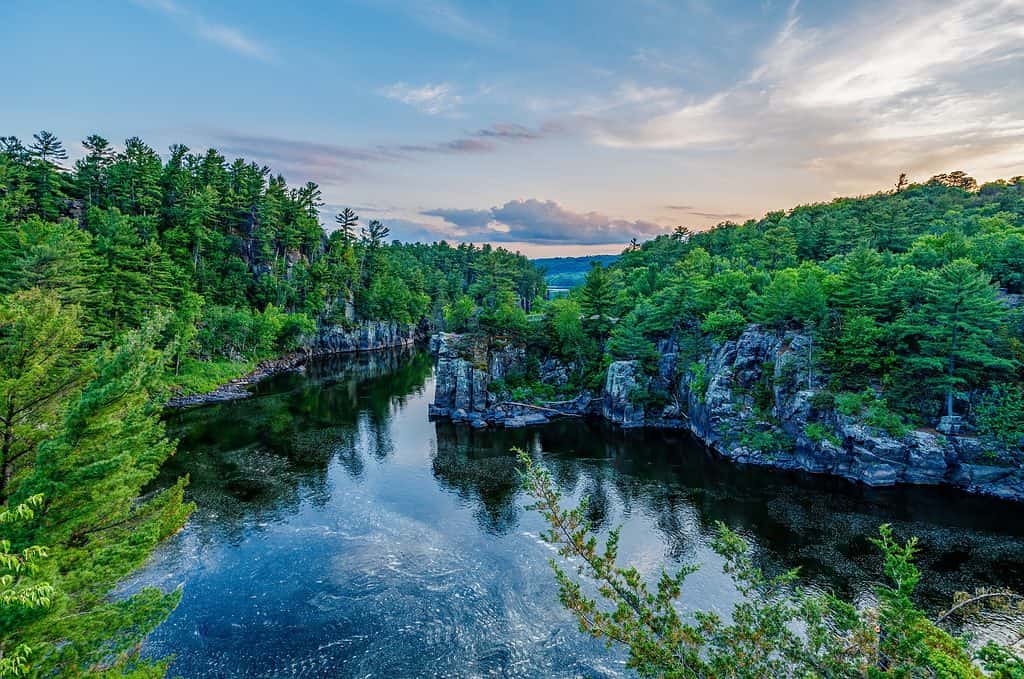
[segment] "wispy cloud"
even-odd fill
[[[198,37],[247,57],[269,62],[276,60],[275,52],[255,39],[248,36],[239,28],[210,20],[199,12],[171,0],[135,0],[136,4],[164,14]]]
[[[795,3],[748,78],[701,98],[681,99],[670,110],[645,115],[629,108],[586,121],[595,142],[618,148],[768,151],[777,163],[821,173],[840,183],[849,180],[851,188],[887,175],[895,168],[922,173],[950,169],[938,162],[954,162],[978,173],[994,172],[1013,155],[1024,159],[1024,4],[1017,0],[980,0],[973,2],[911,0],[897,5],[875,5],[829,28],[805,25]],[[637,96],[641,109],[651,103]],[[957,153],[944,152],[955,144]]]
[[[462,40],[479,44],[494,44],[501,41],[490,26],[469,16],[447,0],[377,0],[372,3],[403,13],[431,31]]]
[[[541,139],[559,129],[554,123],[535,129],[512,123],[499,123],[468,133],[464,137],[419,144],[386,144],[354,146],[271,136],[242,134],[217,130],[209,132],[223,153],[241,156],[270,164],[274,171],[326,184],[347,182],[365,173],[368,167],[375,164],[411,161],[424,156],[492,153],[499,149],[499,144],[525,143]]]
[[[399,82],[378,90],[381,96],[407,104],[426,114],[435,115],[454,113],[462,103],[463,98],[454,91],[454,87],[448,83],[426,84],[419,86],[411,86],[403,82]]]
[[[650,221],[618,219],[596,212],[574,212],[551,200],[524,199],[508,201],[503,205],[487,209],[470,209],[440,208],[421,212],[422,216],[439,217],[452,227],[448,234],[450,238],[458,240],[547,244],[576,244],[599,245],[627,243],[633,237],[648,238],[666,231],[665,227]]]
[[[734,220],[743,219],[749,216],[742,213],[728,212],[712,212],[689,210],[686,214],[713,220]]]

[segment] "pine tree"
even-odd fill
[[[654,343],[643,335],[639,318],[634,314],[630,314],[614,327],[608,342],[608,351],[615,360],[638,360],[648,368],[658,355]]]
[[[32,658],[34,672],[40,676],[75,676],[88,672],[136,673],[140,676],[162,676],[167,664],[139,659],[139,643],[175,607],[181,592],[164,593],[151,588],[125,599],[110,596],[114,586],[145,561],[157,544],[182,526],[192,507],[183,501],[184,479],[141,500],[141,490],[152,481],[174,447],[165,434],[153,385],[158,385],[165,356],[153,346],[163,327],[159,318],[139,332],[125,334],[117,347],[99,351],[94,363],[81,365],[82,374],[91,378],[59,414],[12,498],[15,504],[38,494],[44,498],[31,527],[20,539],[22,543],[46,547],[52,563],[47,569],[56,591],[52,606],[15,621],[0,621],[1,643],[46,649]]]
[[[340,214],[336,215],[335,220],[337,224],[337,233],[339,233],[343,244],[346,246],[350,245],[354,240],[359,218],[354,211],[346,207]]]
[[[876,251],[865,245],[861,245],[843,258],[842,267],[838,275],[830,279],[831,297],[835,306],[844,313],[872,317],[876,317],[883,311],[885,304],[885,272],[881,256]]]
[[[133,215],[154,215],[159,212],[162,202],[161,185],[162,165],[159,155],[136,136],[125,140],[125,148],[109,169],[109,186],[112,204],[126,214]]]
[[[1013,364],[1007,359],[998,355],[993,347],[994,334],[1005,317],[1005,309],[996,297],[996,292],[989,282],[989,276],[981,271],[970,261],[960,259],[944,266],[932,275],[927,284],[927,297],[920,310],[902,318],[897,327],[904,338],[906,350],[902,359],[909,368],[944,393],[946,415],[952,417],[954,413],[954,395],[957,390],[976,383],[982,373],[989,370],[1008,370]]]
[[[75,181],[79,194],[83,196],[89,206],[104,206],[108,200],[109,169],[114,160],[114,150],[106,139],[98,135],[90,135],[81,143],[88,152],[85,158],[81,159],[75,163],[76,177]]]
[[[33,197],[40,215],[48,220],[58,218],[62,208],[62,201],[66,198],[62,170],[58,162],[68,158],[67,152],[58,138],[46,130],[33,135],[34,142],[28,146],[28,153],[32,160],[29,166],[29,179]]]
[[[580,305],[584,318],[584,327],[590,336],[597,340],[602,347],[613,324],[612,316],[615,300],[615,291],[610,277],[606,269],[600,263],[595,262],[587,274],[583,285],[580,290]]]
[[[62,415],[64,404],[79,390],[84,373],[78,346],[82,338],[77,308],[63,308],[55,298],[37,288],[12,294],[0,299],[0,505],[5,504],[33,463],[40,443],[48,438]]]

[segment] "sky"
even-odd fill
[[[387,224],[398,239],[492,242],[536,257],[618,252],[633,237],[644,240],[682,224],[694,230],[804,203],[885,190],[905,171],[913,181],[960,168],[982,181],[1024,174],[1024,0],[791,2],[711,0],[550,1],[360,0],[303,3],[176,0],[66,1],[0,0],[0,58],[6,66],[0,96],[0,133],[27,138],[42,128],[58,134],[74,159],[83,153],[79,140],[96,132],[117,143],[138,135],[163,155],[172,142],[266,163],[294,184],[316,181],[323,190],[325,226],[344,205]]]

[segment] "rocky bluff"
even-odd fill
[[[751,325],[735,340],[714,343],[695,360],[682,360],[675,341],[661,341],[656,372],[644,371],[637,361],[618,361],[609,365],[602,394],[582,393],[571,401],[531,404],[509,402],[490,390],[492,383],[525,370],[525,352],[522,346],[504,345],[488,346],[473,337],[442,333],[431,337],[431,350],[436,358],[436,384],[431,416],[450,418],[476,427],[495,426],[517,427],[543,423],[556,416],[597,416],[623,427],[655,427],[687,430],[716,453],[738,462],[839,476],[877,487],[902,483],[948,485],[971,492],[1024,501],[1024,470],[1015,456],[971,435],[947,435],[931,429],[892,432],[874,425],[862,414],[846,415],[838,409],[825,388],[828,376],[809,361],[813,349],[810,337],[796,332],[777,333]],[[550,359],[541,365],[540,380],[555,383],[565,380],[565,367]]]

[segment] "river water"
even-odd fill
[[[127,589],[145,585],[184,589],[181,604],[145,645],[147,656],[176,655],[170,674],[191,677],[627,676],[623,654],[579,634],[570,616],[561,609],[548,562],[553,553],[537,536],[544,526],[519,491],[512,446],[528,448],[547,465],[569,499],[589,496],[591,520],[603,531],[622,524],[621,556],[649,574],[694,561],[703,567],[685,583],[683,605],[726,612],[736,596],[710,544],[718,520],[744,535],[767,570],[799,566],[809,584],[863,601],[880,577],[878,555],[867,539],[886,521],[901,535],[921,538],[922,602],[937,610],[958,590],[1003,584],[1024,590],[1024,507],[933,488],[870,489],[839,480],[734,465],[715,457],[681,433],[621,431],[598,423],[568,420],[533,429],[482,431],[427,420],[433,389],[430,357],[415,351],[358,356],[310,364],[304,373],[283,375],[261,383],[252,399],[175,412],[168,416],[169,431],[180,440],[179,451],[162,473],[162,482],[189,473],[189,494],[199,507],[186,528],[164,545]]]

